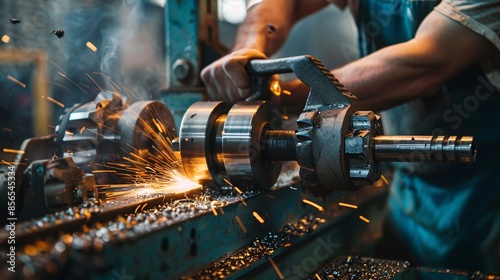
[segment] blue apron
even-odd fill
[[[429,98],[409,102],[381,113],[385,134],[442,135],[471,135],[475,137],[477,148],[477,160],[475,164],[444,164],[404,163],[396,164],[388,203],[389,215],[388,219],[405,243],[409,246],[412,256],[422,265],[446,268],[453,268],[500,273],[500,129],[494,125],[500,106],[500,93],[490,84],[479,65],[474,65],[455,76],[442,86],[439,93]],[[367,55],[383,47],[407,41],[413,38],[420,23],[440,1],[370,0],[359,0],[359,10],[355,17],[359,32],[359,43],[361,55]]]

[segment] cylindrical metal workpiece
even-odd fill
[[[238,102],[230,109],[227,115],[224,126],[224,132],[222,135],[222,154],[225,168],[230,181],[235,184],[244,184],[256,182],[263,188],[270,188],[275,183],[281,169],[281,162],[264,160],[262,156],[262,145],[265,130],[273,129],[280,129],[282,124],[282,119],[279,111],[275,110],[271,103],[263,101],[251,101],[247,102]]]
[[[188,176],[194,180],[206,180],[212,178],[215,182],[221,186],[225,185],[224,181],[225,171],[222,156],[222,133],[227,114],[230,109],[230,105],[223,102],[196,102],[187,110],[180,127],[179,142],[181,156],[183,165]]]
[[[277,161],[294,161],[297,159],[296,152],[296,146],[297,142],[295,130],[268,130],[264,133],[263,142],[264,148],[262,151],[262,156],[264,160]]]
[[[392,136],[381,135],[373,138],[374,148],[374,158],[376,161],[395,162],[474,162],[476,155],[475,146],[473,137],[467,136],[403,136]]]

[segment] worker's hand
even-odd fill
[[[201,78],[205,84],[207,89],[209,100],[220,100],[228,102],[232,104],[245,99],[250,96],[250,82],[249,77],[245,69],[245,67],[249,60],[256,59],[267,59],[266,55],[260,51],[255,49],[242,49],[229,54],[219,59],[203,69],[201,73]]]

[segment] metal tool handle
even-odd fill
[[[347,104],[351,102],[353,97],[319,60],[308,54],[303,56],[299,56],[275,59],[264,59],[251,60],[246,66],[246,70],[250,77],[251,85],[251,92],[250,97],[246,100],[254,100],[259,99],[264,100],[268,100],[270,96],[269,80],[272,75],[276,74],[293,73],[304,83],[310,87],[311,91],[308,100],[307,104],[323,104],[328,103]],[[328,100],[320,100],[326,94],[315,94],[315,92],[324,92],[325,89],[331,90],[335,89],[342,94],[329,95]]]

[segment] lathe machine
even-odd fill
[[[373,112],[359,110],[356,99],[316,58],[305,56],[251,62],[247,67],[252,83],[252,92],[262,100],[240,102],[232,106],[223,102],[191,102],[187,108],[177,100],[182,93],[187,97],[183,100],[203,99],[197,74],[204,63],[198,58],[199,48],[185,48],[183,44],[194,46],[213,42],[214,38],[199,38],[207,34],[194,27],[205,26],[216,6],[214,1],[166,1],[168,64],[172,70],[168,77],[170,86],[161,100],[129,102],[118,93],[104,91],[92,102],[74,105],[63,113],[53,135],[26,139],[14,164],[8,166],[1,179],[3,204],[12,206],[2,213],[5,230],[0,233],[0,279],[194,279],[235,278],[254,279],[419,279],[427,277],[462,279],[489,277],[484,274],[416,267],[407,262],[358,257],[371,255],[380,237],[388,182],[383,173],[383,162],[472,163],[475,157],[474,138],[469,136],[384,135],[380,117]],[[292,126],[266,98],[270,93],[269,85],[272,74],[293,73],[311,88],[303,113]],[[191,41],[170,42],[187,28],[200,35]],[[167,24],[174,21],[186,24]]]

